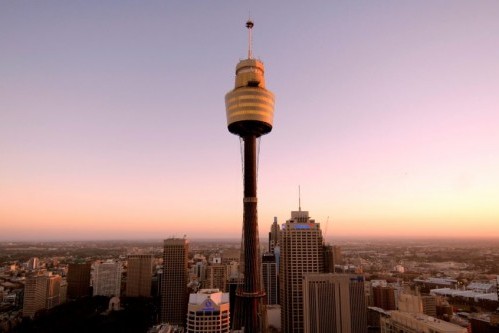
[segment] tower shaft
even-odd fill
[[[236,302],[233,327],[235,329],[241,329],[243,326],[247,332],[262,332],[264,322],[263,303],[263,299],[265,293],[262,287],[261,272],[261,265],[259,251],[258,218],[257,217],[257,198],[256,135],[248,135],[243,137],[244,147],[244,196],[243,235],[242,248],[244,259],[244,282],[238,289],[236,295]]]

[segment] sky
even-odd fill
[[[255,24],[253,31],[253,54],[264,62],[267,88],[276,94],[276,105],[273,132],[261,138],[258,183],[260,237],[265,238],[275,215],[283,224],[298,207],[298,186],[301,190],[301,205],[320,225],[327,238],[499,237],[499,1],[493,1],[143,1],[0,1],[0,240],[160,239],[175,236],[193,238],[237,238],[241,236],[243,187],[239,138],[227,132],[224,95],[234,87],[235,65],[247,55],[246,21],[250,15]]]

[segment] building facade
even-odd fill
[[[304,332],[303,304],[303,288],[302,290],[303,277],[305,273],[324,273],[324,262],[323,239],[320,225],[310,218],[308,212],[299,210],[291,212],[291,219],[287,220],[281,231],[280,262],[280,294],[281,316],[282,332],[287,333]]]
[[[129,297],[151,297],[152,273],[153,259],[151,254],[136,254],[127,256],[127,273],[126,290],[125,294]]]
[[[171,238],[164,240],[163,265],[163,271],[161,283],[161,309],[160,318],[163,323],[168,323],[174,325],[185,326],[186,312],[187,314],[188,291],[187,287],[188,281],[188,241],[184,238]]]
[[[188,333],[229,333],[230,331],[229,293],[221,293],[218,289],[201,289],[198,293],[190,294],[188,306],[187,320],[187,324],[186,328]]]
[[[389,311],[389,317],[383,317],[380,319],[381,333],[466,333],[469,331],[465,328],[421,313],[409,313],[397,311]]]
[[[273,305],[279,303],[278,282],[278,270],[275,253],[264,253],[262,257],[262,271],[264,287],[266,294],[266,305]]]
[[[71,263],[68,265],[67,282],[67,297],[70,299],[74,299],[87,296],[90,296],[90,289],[91,267],[91,263]]]
[[[324,274],[305,274],[303,280],[303,301],[304,323],[304,332],[315,333],[367,333],[367,308],[365,300],[363,278],[355,275],[323,273]]]
[[[120,296],[121,287],[122,265],[119,261],[108,260],[104,262],[98,262],[94,265],[93,286],[93,296],[98,296],[96,295],[112,297],[113,296]]]

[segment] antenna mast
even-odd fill
[[[252,19],[248,19],[247,23],[246,21],[246,26],[248,29],[248,59],[252,59],[253,58],[252,45],[252,29],[254,25],[253,21],[250,20]]]
[[[299,211],[301,211],[301,194],[300,185],[299,188]]]

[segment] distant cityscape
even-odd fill
[[[453,240],[386,240],[382,241],[344,240],[331,244],[323,242],[321,226],[310,218],[307,211],[294,211],[286,223],[268,223],[269,236],[261,241],[262,269],[268,332],[489,332],[498,332],[497,276],[499,272],[499,241]],[[0,332],[229,332],[236,288],[242,277],[240,269],[240,241],[198,241],[185,238],[169,238],[162,243],[158,241],[32,242],[0,242]],[[299,261],[290,260],[287,254],[298,252]],[[298,266],[305,271],[302,278],[296,278]],[[288,290],[295,290],[294,300]],[[178,309],[176,315],[167,309]],[[302,312],[302,316],[288,314]]]

